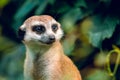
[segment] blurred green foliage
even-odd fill
[[[9,0],[1,0],[0,3],[0,8],[2,8],[6,6],[9,2]]]
[[[105,67],[106,63],[105,61],[109,51],[112,50],[112,44],[116,45],[120,48],[120,1],[118,0],[18,0],[0,0],[0,80],[23,80],[23,65],[25,53],[25,48],[24,46],[17,37],[17,33],[18,29],[24,21],[26,19],[31,16],[36,15],[40,15],[45,14],[53,16],[56,20],[60,22],[64,31],[65,35],[62,41],[61,41],[63,45],[65,53],[73,60],[80,70],[83,78],[83,80],[102,80],[104,77],[104,80],[110,80],[111,78],[107,72]],[[120,80],[120,67],[118,67],[115,77],[115,80]],[[114,66],[116,61],[110,58],[111,62],[112,60],[111,66],[114,71]],[[112,57],[118,58],[116,56],[112,55]],[[118,66],[119,64],[120,66],[120,60],[119,62]]]

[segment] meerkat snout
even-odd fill
[[[49,38],[48,42],[47,43],[49,44],[55,42],[55,36],[54,35],[50,35]]]

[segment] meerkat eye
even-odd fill
[[[58,25],[57,24],[53,24],[52,27],[52,29],[55,33],[57,31],[58,27]]]
[[[40,34],[45,32],[45,27],[42,25],[34,25],[32,29],[34,31]]]

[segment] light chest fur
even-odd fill
[[[37,53],[32,53],[29,51],[27,51],[26,56],[26,58],[24,66],[25,72],[24,70],[25,74],[24,72],[26,79],[27,80],[81,80],[80,77],[79,72],[78,72],[76,67],[75,67],[71,61],[71,60],[68,59],[67,56],[64,55],[62,49],[61,44],[59,42],[55,42],[57,43],[53,43],[55,44],[47,50],[49,51],[47,51],[43,54],[39,53],[35,54]]]

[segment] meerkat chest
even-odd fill
[[[25,66],[28,66],[26,67],[27,69],[26,74],[30,74],[28,75],[32,76],[33,80],[50,80],[50,79],[55,77],[55,76],[60,74],[58,73],[62,70],[60,70],[59,57],[57,54],[54,54],[54,55],[50,53],[48,53],[49,55],[46,54],[42,56],[37,55],[33,58],[35,59],[26,58]],[[31,60],[28,60],[29,59]]]

